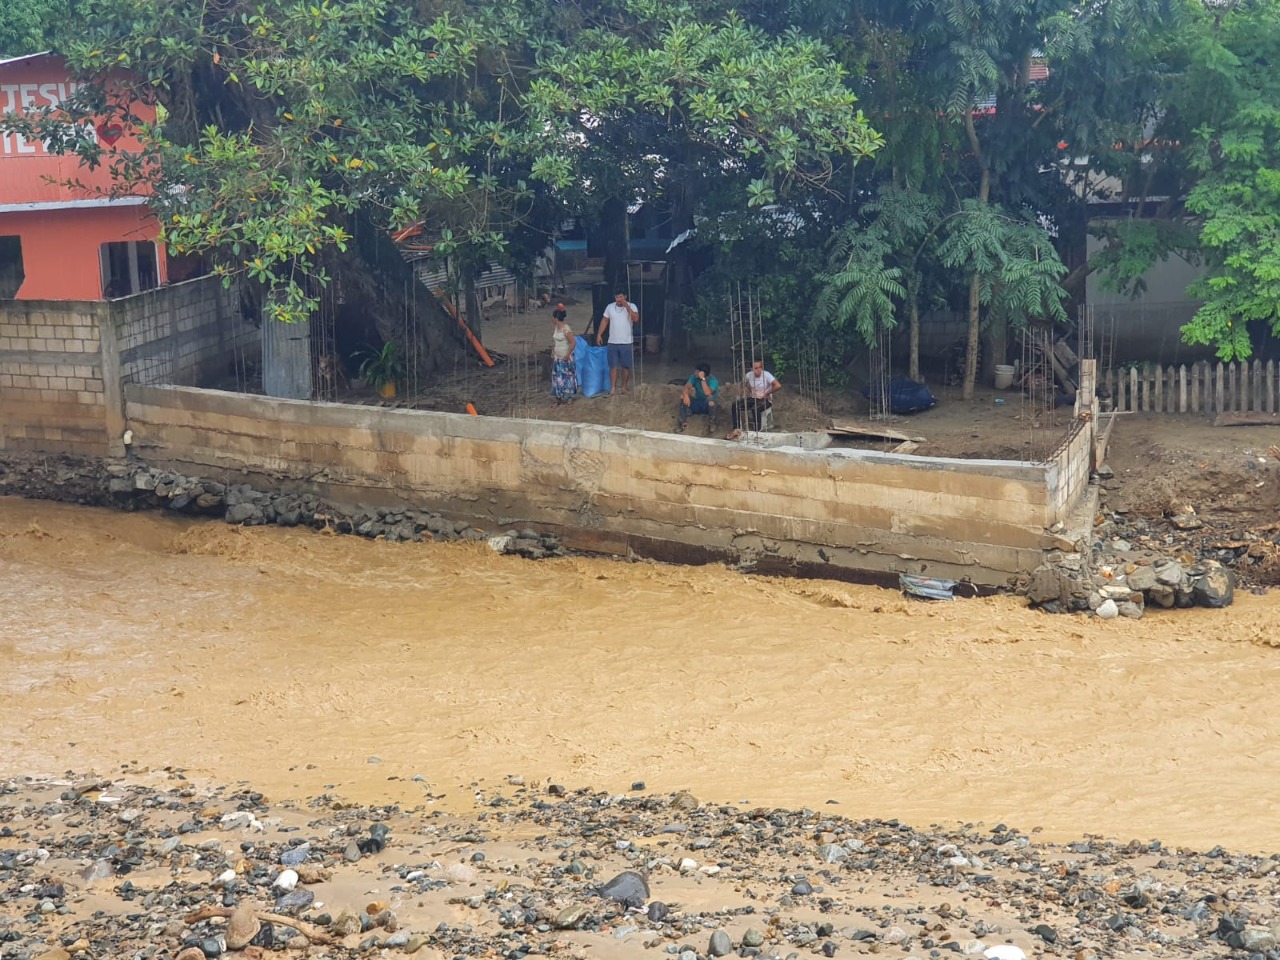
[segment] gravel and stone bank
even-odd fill
[[[393,542],[488,540],[495,550],[536,559],[566,554],[556,537],[528,529],[500,531],[498,536],[430,510],[374,508],[345,510],[318,497],[258,489],[247,483],[231,484],[155,468],[136,458],[108,460],[62,456],[36,456],[0,454],[0,494],[128,510],[159,510],[188,516],[221,519],[227,524],[248,526],[272,524],[284,527],[302,527]]]
[[[1091,838],[1056,846],[1005,824],[919,831],[900,823],[841,816],[837,809],[793,810],[703,803],[689,793],[608,795],[511,777],[498,794],[474,785],[477,813],[463,815],[432,812],[426,780],[422,807],[357,807],[329,796],[275,804],[246,786],[204,790],[174,771],[153,774],[141,768],[113,777],[0,783],[0,954],[9,960],[313,957],[565,957],[784,958],[885,955],[935,959],[954,954],[1009,960],[1038,956],[1089,959],[1119,956],[1200,957],[1233,956],[1280,960],[1280,857],[1167,848],[1158,840],[1114,842]]]

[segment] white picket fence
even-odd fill
[[[1100,391],[1102,397],[1111,399],[1111,409],[1120,412],[1190,413],[1217,414],[1232,412],[1257,412],[1274,413],[1280,410],[1280,395],[1277,391],[1277,364],[1273,361],[1256,361],[1226,364],[1205,362],[1188,365],[1162,367],[1150,364],[1108,371],[1101,376]]]

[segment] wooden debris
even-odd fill
[[[921,437],[912,437],[899,431],[886,427],[879,427],[874,425],[844,420],[833,420],[831,425],[826,432],[834,436],[846,436],[865,437],[903,442],[912,441],[919,443],[925,440]]]
[[[914,452],[921,444],[913,440],[907,440],[894,447],[890,452],[896,454],[908,454]]]
[[[286,916],[255,910],[255,915],[259,921],[288,926],[295,928],[312,943],[330,945],[336,942],[333,936],[315,925]],[[187,915],[184,919],[185,924],[191,925],[207,919],[219,917],[228,918],[235,912],[232,908],[220,907],[208,907]]]

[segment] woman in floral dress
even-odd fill
[[[559,304],[553,314],[553,351],[552,394],[557,405],[572,402],[578,390],[575,361],[573,356],[576,345],[576,337],[566,321],[566,315],[563,304]]]

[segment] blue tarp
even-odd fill
[[[608,393],[610,389],[610,381],[606,347],[590,346],[585,338],[577,336],[574,354],[576,373],[581,394],[586,397],[592,397],[602,393]]]

